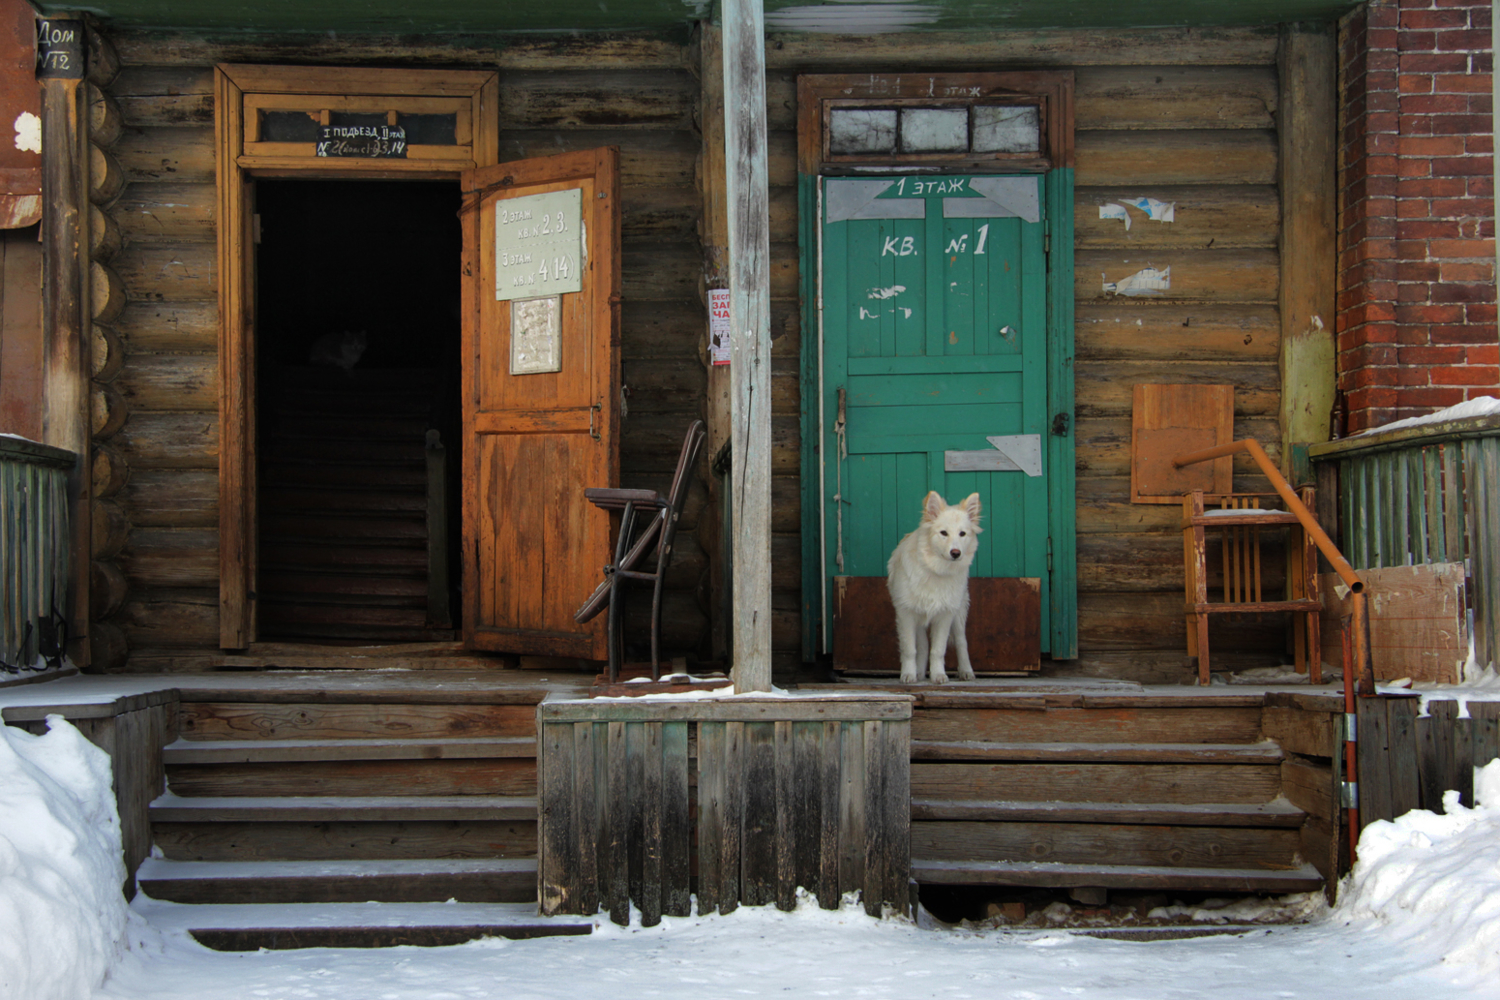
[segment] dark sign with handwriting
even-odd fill
[[[387,124],[384,115],[336,113],[330,116],[330,124],[320,126],[316,143],[316,157],[407,158],[407,140],[405,127]]]
[[[36,47],[37,77],[41,79],[81,79],[85,76],[84,25],[81,20],[51,19],[43,18],[36,21],[37,38]]]

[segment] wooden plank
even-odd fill
[[[1472,744],[1473,759],[1476,767],[1483,767],[1491,761],[1500,758],[1500,702],[1471,702],[1468,707],[1473,720]]]
[[[824,723],[791,723],[792,777],[792,811],[790,826],[790,844],[793,856],[792,869],[795,886],[817,894],[820,869],[822,781],[820,744]]]
[[[844,721],[841,725],[840,755],[839,822],[840,853],[839,860],[839,894],[864,890],[865,846],[868,840],[866,816],[865,723]]]
[[[1465,574],[1462,562],[1412,566],[1389,566],[1359,570],[1371,596],[1369,603],[1371,654],[1376,678],[1382,680],[1408,676],[1416,680],[1456,683],[1469,648],[1465,602]],[[1320,593],[1323,604],[1322,628],[1324,660],[1336,665],[1342,663],[1341,620],[1350,613],[1348,591],[1333,573],[1320,574]]]
[[[774,757],[775,849],[775,901],[778,909],[789,911],[795,907],[795,893],[798,883],[797,861],[798,847],[796,751],[794,745],[794,722],[778,721],[773,724]]]
[[[664,844],[666,837],[664,822],[663,753],[663,722],[638,724],[643,733],[639,751],[641,782],[633,785],[634,796],[640,799],[641,833],[638,850],[641,856],[641,872],[639,893],[632,887],[632,896],[641,910],[643,926],[654,926],[660,923],[663,907]]]
[[[741,779],[744,790],[744,807],[742,823],[740,901],[750,906],[763,905],[777,900],[777,865],[776,836],[777,798],[775,722],[756,722],[745,724],[743,740],[744,763]]]
[[[1230,457],[1179,469],[1171,463],[1178,454],[1229,444],[1232,438],[1234,385],[1182,385],[1139,383],[1133,387],[1130,500],[1141,503],[1180,504],[1185,493],[1198,489],[1211,494],[1224,494],[1232,490],[1233,466]],[[1203,542],[1199,531],[1198,544]]]
[[[1279,397],[1279,375],[1274,365],[1243,363],[1228,364],[1148,362],[1131,360],[1079,363],[1078,411],[1081,417],[1097,417],[1130,413],[1133,400],[1133,386],[1138,383],[1217,384],[1232,382],[1235,387],[1235,412],[1237,417],[1262,417],[1275,415]]]
[[[1391,819],[1391,764],[1387,741],[1387,722],[1386,699],[1374,698],[1357,698],[1357,757],[1359,792],[1359,821],[1362,828],[1377,819]]]
[[[535,903],[537,899],[537,865],[535,859],[505,859],[486,862],[459,862],[423,859],[398,866],[390,862],[246,862],[226,876],[222,863],[200,874],[196,863],[155,861],[141,870],[138,885],[154,899],[185,904],[238,903],[245,904],[400,902],[502,902]]]
[[[1120,359],[1174,361],[1273,361],[1278,357],[1280,331],[1274,306],[1252,303],[1195,303],[1145,302],[1138,299],[1117,298],[1112,300],[1079,302],[1075,307],[1077,358],[1087,361]],[[1260,433],[1269,447],[1273,437]],[[1154,224],[1140,222],[1134,229]]]
[[[1207,708],[1185,707],[1181,708],[1047,709],[1024,711],[949,708],[939,709],[919,708],[912,713],[913,739],[943,741],[971,740],[1100,743],[1152,742],[1157,743],[1253,743],[1261,741],[1260,707]]]
[[[1124,889],[1214,891],[1253,893],[1305,892],[1318,890],[1323,884],[1322,877],[1310,866],[1288,870],[1179,868],[1167,866],[1082,865],[1052,863],[1012,862],[941,861],[924,859],[914,862],[913,873],[919,882],[937,884],[1028,886],[1068,888],[1082,885]]]
[[[174,795],[151,803],[152,822],[244,823],[301,821],[306,822],[357,822],[519,820],[535,821],[537,813],[536,797],[468,796],[407,796],[397,795],[350,797],[179,797]]]
[[[667,916],[691,916],[690,882],[691,838],[689,788],[689,722],[671,722],[662,724],[662,857],[662,912]]]
[[[1334,783],[1334,773],[1331,766],[1294,758],[1281,763],[1281,783],[1282,793],[1291,803],[1309,814],[1329,822],[1337,822],[1339,810]]]
[[[1279,228],[1279,201],[1275,187],[1242,185],[1138,186],[1075,189],[1075,249],[1131,248],[1137,252],[1194,248],[1234,249],[1276,247]],[[1135,204],[1144,197],[1174,206],[1172,222],[1154,220]],[[1132,222],[1129,228],[1114,214],[1103,216],[1100,210],[1111,204],[1124,210]]]
[[[1275,251],[1266,249],[1196,249],[1154,249],[1150,261],[1143,260],[1139,251],[1108,249],[1075,251],[1075,298],[1081,301],[1107,301],[1117,294],[1115,286],[1151,267],[1164,274],[1170,268],[1169,284],[1149,296],[1166,302],[1241,303],[1267,303],[1276,301],[1279,284],[1278,257]]]
[[[452,858],[530,857],[537,851],[535,823],[479,820],[437,822],[409,820],[396,822],[318,822],[193,823],[155,822],[152,827],[155,843],[169,859],[211,861],[424,858],[437,856]]]
[[[912,823],[912,855],[923,860],[965,861],[977,857],[1049,863],[1284,870],[1294,867],[1301,834],[1297,829],[1263,829],[1082,824],[1054,823],[978,823],[958,821],[924,821]]]
[[[871,916],[880,916],[883,899],[889,847],[888,840],[889,832],[885,819],[883,801],[886,794],[883,737],[884,722],[872,720],[864,723],[863,751],[863,814],[866,834],[863,861],[862,897],[866,913]]]
[[[692,128],[694,106],[698,96],[696,82],[686,68],[651,70],[632,67],[626,72],[612,67],[569,71],[548,70],[508,72],[503,78],[500,95],[500,129],[504,131],[528,129],[650,129],[682,131]]]
[[[601,882],[601,905],[610,912],[611,922],[627,927],[630,919],[630,878],[629,853],[631,844],[629,807],[630,781],[627,753],[626,722],[609,722],[607,726],[605,753],[607,764],[607,811],[600,838],[601,852],[599,863]]]
[[[478,736],[493,738],[531,738],[536,731],[535,708],[531,705],[346,704],[289,703],[283,704],[232,704],[187,702],[182,705],[180,723],[185,738],[196,740],[237,740],[249,737],[270,739],[341,739],[374,737],[451,738]]]
[[[1254,744],[1220,744],[1068,743],[949,741],[918,740],[911,745],[911,760],[991,760],[1064,762],[1251,764],[1280,764],[1284,757],[1281,748],[1269,740]]]
[[[397,794],[423,795],[536,796],[538,773],[536,762],[523,758],[504,759],[352,760],[218,764],[175,764],[168,767],[174,791],[184,796],[272,796],[281,795],[360,796]]]
[[[771,605],[770,557],[764,542],[770,531],[771,425],[769,408],[760,402],[768,397],[771,350],[769,325],[771,288],[766,130],[764,11],[756,0],[727,0],[722,10],[725,113],[725,161],[737,166],[726,174],[727,235],[731,329],[731,401],[734,532],[731,545],[735,579],[732,596],[735,691],[769,691],[771,684],[771,623],[763,611]]]
[[[1256,130],[1189,130],[1170,132],[1089,130],[1076,133],[1076,184],[1081,187],[1098,187],[1161,184],[1229,184],[1264,185],[1276,183],[1277,147],[1275,132]]]
[[[846,726],[841,722],[827,721],[822,724],[816,764],[818,771],[816,776],[820,818],[817,857],[817,893],[820,906],[825,909],[837,909],[840,902],[840,872],[841,856],[839,836],[842,825],[841,792],[844,783],[841,768],[843,757],[842,734]]]
[[[1286,751],[1308,756],[1330,758],[1342,752],[1342,745],[1336,745],[1332,713],[1308,711],[1286,706],[1267,705],[1263,714],[1263,729],[1266,736]]]
[[[724,762],[723,833],[721,853],[721,883],[719,901],[719,913],[727,915],[737,908],[745,886],[745,822],[748,793],[746,731],[745,722],[731,721],[725,724]]]
[[[919,799],[912,800],[911,819],[916,820],[956,820],[1002,822],[1060,822],[1118,824],[1124,823],[1169,826],[1301,827],[1307,815],[1303,810],[1279,801],[1243,804],[1158,803],[1148,804],[1085,802],[1051,802],[955,799]]]
[[[1458,719],[1458,705],[1456,701],[1444,700],[1429,702],[1430,730],[1434,735],[1436,754],[1436,776],[1431,782],[1424,785],[1424,789],[1436,789],[1438,798],[1430,801],[1426,807],[1438,812],[1444,795],[1450,790],[1459,791],[1462,805],[1473,807],[1472,743],[1469,719]]]
[[[542,793],[538,815],[538,886],[539,912],[544,916],[578,912],[578,899],[575,815],[576,802],[573,785],[573,726],[564,722],[541,726],[541,756],[538,763]]]
[[[566,727],[572,736],[572,816],[575,835],[569,849],[574,860],[575,902],[577,912],[588,915],[599,912],[600,894],[598,856],[599,819],[605,790],[596,783],[596,774],[600,769],[598,758],[608,734],[604,725],[584,721]],[[600,745],[596,745],[596,737],[600,738]]]
[[[793,698],[739,698],[721,701],[701,701],[689,703],[622,701],[549,701],[539,706],[542,719],[593,719],[603,721],[663,721],[683,719],[697,721],[738,721],[751,722],[857,720],[868,718],[909,718],[911,702],[909,694],[861,693],[858,698],[834,695],[800,696]]]
[[[1436,715],[1418,716],[1415,723],[1418,781],[1420,793],[1420,807],[1433,812],[1443,813],[1442,797],[1447,785],[1444,767],[1450,733]],[[1428,708],[1437,707],[1435,703]]]
[[[627,722],[624,726],[623,750],[625,787],[623,791],[622,812],[624,851],[625,856],[623,864],[627,875],[628,900],[642,908],[645,901],[644,879],[646,862],[645,830],[647,765],[647,722]]]
[[[1389,791],[1388,810],[1393,818],[1420,807],[1421,797],[1416,736],[1418,700],[1414,698],[1385,698],[1386,718],[1385,738]]]
[[[698,859],[697,909],[699,914],[714,912],[719,908],[723,878],[724,806],[725,723],[705,722],[698,725],[697,831]]]
[[[194,928],[189,932],[197,943],[213,950],[225,952],[250,952],[265,949],[429,947],[456,945],[483,938],[500,938],[521,940],[545,937],[586,935],[592,932],[592,924],[537,923],[512,925],[507,924],[450,926],[440,925],[341,927]]]
[[[912,910],[910,895],[910,866],[913,840],[909,802],[912,798],[910,772],[911,744],[909,722],[888,722],[883,725],[883,821],[886,828],[886,880],[884,901],[899,915],[909,916]]]
[[[1278,106],[1278,80],[1272,67],[1108,67],[1092,66],[1076,69],[1075,126],[1078,130],[1101,129],[1136,130],[1165,129],[1269,129],[1276,126],[1275,113]]]
[[[1279,768],[1275,765],[1008,764],[1002,765],[916,763],[911,766],[912,796],[939,799],[970,797],[989,799],[1121,802],[1213,802],[1246,803],[1271,801],[1279,792]]]

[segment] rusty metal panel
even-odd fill
[[[970,600],[967,634],[971,662],[977,674],[1039,670],[1040,664],[1040,581],[1036,578],[975,577],[969,580]],[[850,673],[899,673],[899,658],[894,613],[884,577],[835,577],[833,591],[833,655],[835,669]],[[956,677],[956,657],[950,645],[946,662],[950,679]]]
[[[42,207],[40,95],[35,66],[36,16],[26,0],[0,0],[0,228],[19,228],[35,224],[40,220]]]

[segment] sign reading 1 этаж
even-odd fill
[[[500,200],[496,203],[495,248],[496,300],[510,300],[581,291],[581,252],[583,232],[581,221],[581,188],[564,190]]]

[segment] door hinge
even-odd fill
[[[1343,781],[1340,787],[1340,805],[1343,808],[1355,809],[1359,808],[1358,782]]]

